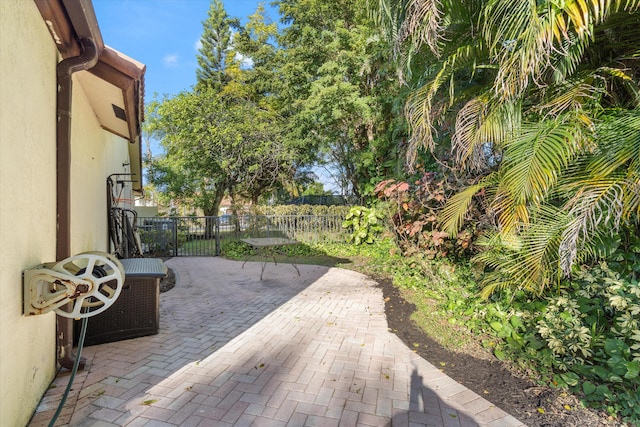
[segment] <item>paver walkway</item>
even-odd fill
[[[343,269],[300,265],[300,277],[290,264],[268,264],[260,282],[260,263],[242,263],[216,258],[175,258],[167,261],[178,277],[175,288],[160,295],[160,331],[157,335],[87,347],[82,352],[88,363],[85,370],[78,372],[73,389],[56,425],[85,426],[280,426],[523,426],[516,419],[451,379],[417,355],[388,330],[381,290],[363,275]],[[30,426],[47,425],[68,382],[67,374],[59,376],[38,407]]]

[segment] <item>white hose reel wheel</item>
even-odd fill
[[[89,317],[96,315],[107,309],[116,301],[122,290],[124,282],[124,271],[120,262],[110,254],[97,252],[87,252],[70,257],[54,265],[51,270],[75,276],[91,283],[90,289],[79,289],[69,303],[55,309],[56,313],[62,316],[75,319]]]

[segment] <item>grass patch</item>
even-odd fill
[[[221,251],[223,256],[229,259],[260,262],[265,261],[275,261],[279,263],[307,264],[311,265],[338,266],[346,267],[351,263],[350,259],[333,255],[328,253],[323,248],[316,245],[303,243],[292,245],[286,245],[274,248],[265,248],[260,254],[256,254],[249,244],[236,240],[223,240],[221,244]]]
[[[436,300],[425,297],[423,293],[415,290],[401,289],[401,295],[405,300],[415,305],[416,309],[411,318],[415,325],[424,331],[428,331],[428,335],[448,350],[457,351],[468,347],[476,342],[468,329],[462,325],[450,314],[444,313]]]

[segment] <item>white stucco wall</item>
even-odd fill
[[[23,317],[23,294],[22,271],[42,263],[56,261],[56,65],[59,60],[56,47],[34,2],[22,0],[0,0],[0,296],[0,426],[25,426],[56,373],[55,313]],[[128,142],[102,129],[89,105],[84,89],[74,77],[72,140],[71,249],[73,253],[91,250],[108,250],[106,210],[106,176],[127,171],[123,165],[128,159]]]
[[[55,186],[56,72],[57,52],[47,29],[34,3],[21,0],[1,0],[0,5],[0,284],[0,409],[1,425],[24,426],[56,372],[55,353],[55,317],[54,313],[33,317],[22,317],[23,292],[21,271],[40,263],[55,260],[56,201]]]
[[[102,129],[90,106],[86,93],[79,80],[74,75],[73,92],[72,150],[71,162],[72,166],[71,177],[71,252],[75,254],[86,251],[108,251],[107,206],[107,195],[106,180],[109,175],[116,173],[121,174],[129,172],[128,141]],[[131,185],[127,182],[125,190],[121,193],[121,198],[131,198]],[[127,176],[120,176],[119,179],[128,180]]]

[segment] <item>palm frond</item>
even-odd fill
[[[434,128],[434,116],[433,105],[437,95],[445,84],[450,82],[450,78],[456,70],[463,69],[473,62],[478,52],[478,47],[474,44],[466,44],[458,48],[439,65],[439,69],[435,74],[428,82],[411,94],[405,107],[405,113],[412,131],[409,150],[414,151],[421,146],[430,150],[434,148],[434,140],[433,136]]]
[[[520,133],[507,145],[504,156],[504,182],[509,193],[513,195],[513,201],[518,205],[526,204],[532,202],[538,205],[544,200],[549,191],[557,182],[559,175],[568,164],[575,156],[580,147],[582,138],[582,128],[574,121],[563,122],[558,120],[554,120],[523,126]]]
[[[452,138],[452,151],[457,162],[460,166],[478,170],[492,166],[487,164],[487,150],[493,151],[499,147],[504,140],[520,126],[521,114],[520,104],[503,103],[493,104],[486,93],[469,101],[461,108],[456,117],[455,129]]]
[[[625,181],[621,178],[611,178],[604,180],[600,179],[584,182],[578,192],[568,202],[564,208],[569,211],[571,220],[563,234],[559,249],[560,257],[560,267],[565,275],[569,275],[578,252],[585,244],[590,242],[593,236],[600,230],[605,227],[613,231],[619,228],[624,209]]]
[[[510,99],[519,97],[531,82],[538,83],[544,71],[549,66],[549,58],[558,47],[554,45],[554,40],[561,31],[557,31],[556,15],[551,7],[541,14],[535,1],[525,0],[508,1],[504,0],[493,0],[485,10],[485,37],[488,41],[492,58],[496,59],[500,65],[493,88],[500,99]]]
[[[488,45],[489,50],[493,56],[501,52],[512,49],[516,44],[518,36],[521,34],[529,27],[532,15],[535,11],[535,3],[528,0],[494,0],[489,2],[483,11],[483,35]]]
[[[579,35],[590,34],[592,27],[608,19],[611,14],[622,12],[634,13],[640,8],[640,1],[636,0],[572,0],[564,2],[563,10],[568,16],[573,28]]]
[[[413,45],[418,49],[422,43],[427,45],[435,56],[440,56],[440,51],[439,47],[444,35],[443,14],[439,0],[409,0],[405,18],[400,29],[398,36],[398,42],[402,43],[410,37],[413,41]]]
[[[595,153],[588,167],[591,175],[595,178],[603,178],[608,176],[618,169],[630,167],[637,168],[640,161],[640,111],[636,110],[634,111],[625,111],[617,113],[611,116],[606,116],[604,121],[599,124],[596,129],[599,143],[597,152]]]
[[[456,235],[461,228],[468,211],[473,198],[481,190],[491,185],[495,184],[496,178],[496,174],[490,174],[477,184],[470,186],[448,199],[439,216],[439,222],[443,231],[447,232],[452,236]]]
[[[570,80],[558,85],[553,85],[549,98],[539,105],[536,105],[534,109],[547,117],[557,117],[563,113],[572,112],[579,112],[583,110],[585,104],[591,101],[595,101],[598,96],[604,94],[603,90],[594,86],[588,82],[594,79],[590,76],[576,80]],[[592,127],[592,121],[588,116],[584,115],[583,121],[590,127]]]
[[[493,199],[490,206],[491,210],[496,213],[499,229],[502,234],[515,232],[516,227],[520,222],[525,224],[529,222],[529,216],[526,210],[523,211],[513,199],[513,195],[506,187],[504,180],[500,180]]]
[[[583,59],[587,44],[579,39],[574,33],[567,34],[562,39],[558,41],[558,52],[553,52],[549,60],[551,65],[548,71],[551,74],[549,80],[555,84],[562,84],[570,76],[574,74]]]
[[[557,280],[556,276],[558,256],[558,250],[563,230],[567,222],[567,216],[557,208],[547,205],[537,210],[533,213],[535,220],[528,226],[523,227],[519,236],[508,234],[511,240],[518,239],[518,245],[507,245],[502,234],[499,239],[493,241],[491,249],[476,256],[473,261],[480,262],[493,269],[493,273],[486,275],[481,284],[483,288],[481,295],[486,298],[497,289],[506,287],[523,290],[540,295],[552,284]]]
[[[484,13],[484,36],[487,41],[491,55],[500,65],[494,87],[497,95],[504,100],[520,96],[532,83],[543,86],[542,77],[550,70],[558,72],[556,79],[570,74],[575,70],[585,48],[593,42],[594,27],[604,22],[617,12],[636,12],[640,7],[640,0],[569,0],[562,2],[549,2],[539,8],[537,2],[528,0],[492,0],[486,7]]]

